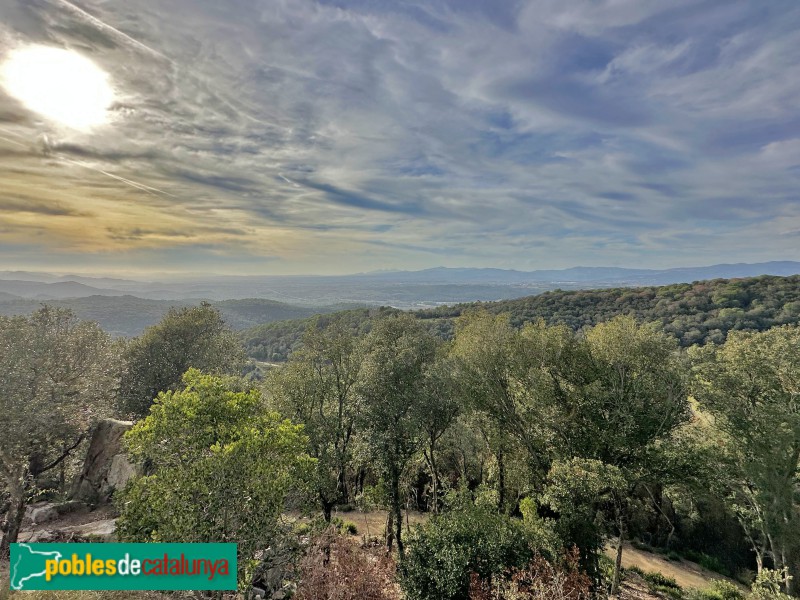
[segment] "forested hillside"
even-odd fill
[[[554,291],[518,299],[487,303],[471,303],[414,312],[436,333],[448,340],[452,335],[454,318],[479,305],[494,314],[509,313],[513,325],[519,326],[542,318],[549,324],[564,323],[577,330],[606,321],[617,315],[630,315],[643,322],[657,322],[684,347],[709,342],[722,343],[730,330],[766,330],[773,326],[800,322],[800,276],[781,277],[763,276],[753,278],[705,281],[688,284],[579,291]],[[242,337],[249,355],[259,360],[284,361],[296,346],[311,319],[300,319],[261,325],[243,332]],[[370,315],[400,312],[390,308],[360,309],[339,313],[354,330],[368,331]]]
[[[30,314],[44,303],[56,307],[69,309],[81,318],[97,322],[106,331],[115,336],[130,337],[141,334],[146,328],[155,324],[173,307],[178,308],[196,306],[200,299],[167,300],[147,299],[130,295],[110,296],[98,295],[61,299],[38,299],[18,297],[0,292],[0,315],[7,316]],[[247,298],[216,301],[211,304],[219,308],[229,326],[238,330],[274,321],[307,317],[317,313],[336,310],[337,307],[315,307],[299,306],[262,298]]]

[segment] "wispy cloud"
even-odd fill
[[[800,10],[794,2],[611,0],[504,2],[469,0],[373,2],[365,0],[174,0],[165,4],[139,0],[12,0],[0,6],[0,55],[31,42],[81,51],[109,72],[117,94],[110,124],[85,134],[43,121],[0,92],[0,239],[7,268],[40,265],[56,253],[94,265],[193,269],[222,268],[234,272],[348,272],[379,268],[418,268],[437,264],[527,268],[598,264],[655,266],[800,257],[795,233],[800,230]]]

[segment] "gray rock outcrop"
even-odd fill
[[[108,419],[99,422],[93,433],[81,473],[76,478],[70,492],[70,498],[92,504],[100,504],[107,503],[115,491],[125,486],[130,479],[138,473],[138,469],[131,464],[124,452],[122,444],[122,436],[133,426],[132,422]]]

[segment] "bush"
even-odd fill
[[[780,572],[768,569],[764,569],[757,577],[752,587],[752,593],[749,598],[751,600],[791,600],[790,596],[781,593],[782,574]]]
[[[338,517],[331,518],[331,525],[341,534],[358,535],[358,529],[357,525],[353,522],[348,520],[344,520]]]
[[[663,588],[668,588],[680,590],[680,587],[674,578],[662,574],[658,572],[645,572],[643,577],[649,584]]]
[[[395,566],[391,558],[381,551],[363,549],[329,530],[315,539],[305,557],[299,563],[299,582],[294,600],[395,600],[398,596],[394,592],[394,578]]]
[[[729,582],[714,580],[708,588],[698,591],[691,591],[686,596],[686,600],[745,600],[746,596],[737,586]]]
[[[591,578],[579,570],[580,552],[574,548],[557,563],[550,562],[540,555],[535,556],[533,560],[526,568],[512,570],[508,579],[501,582],[494,592],[488,582],[480,580],[474,573],[471,581],[470,600],[493,600],[497,598],[520,600],[588,600],[591,596]]]
[[[132,480],[126,488],[115,495],[121,514],[116,524],[117,537],[124,542],[218,542],[237,540],[239,553],[238,580],[243,589],[248,587],[257,571],[272,568],[275,561],[286,561],[275,554],[294,553],[292,536],[281,520],[287,495],[291,489],[302,488],[314,461],[305,453],[308,441],[301,428],[265,410],[264,402],[258,390],[236,391],[230,382],[192,369],[184,375],[185,390],[159,394],[148,415],[125,434],[125,442],[134,462],[149,464],[148,474]],[[271,553],[263,558],[254,558],[262,548],[271,548]]]
[[[419,527],[408,542],[408,551],[400,573],[400,584],[409,600],[466,600],[469,596],[472,573],[480,581],[490,583],[502,579],[507,570],[515,567],[522,568],[530,563],[533,553],[530,548],[523,524],[518,520],[499,514],[491,507],[474,505],[463,502],[452,510],[441,515],[435,516]]]

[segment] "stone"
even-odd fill
[[[120,489],[126,485],[129,480],[140,472],[138,468],[131,464],[124,452],[122,441],[123,434],[133,426],[133,422],[106,419],[99,422],[94,430],[82,470],[73,483],[70,493],[70,498],[94,504],[104,504],[109,502],[115,490]]]
[[[26,513],[23,522],[25,524],[37,525],[57,520],[64,515],[86,509],[86,505],[78,500],[58,503],[48,502],[40,502],[29,505],[26,509]]]

